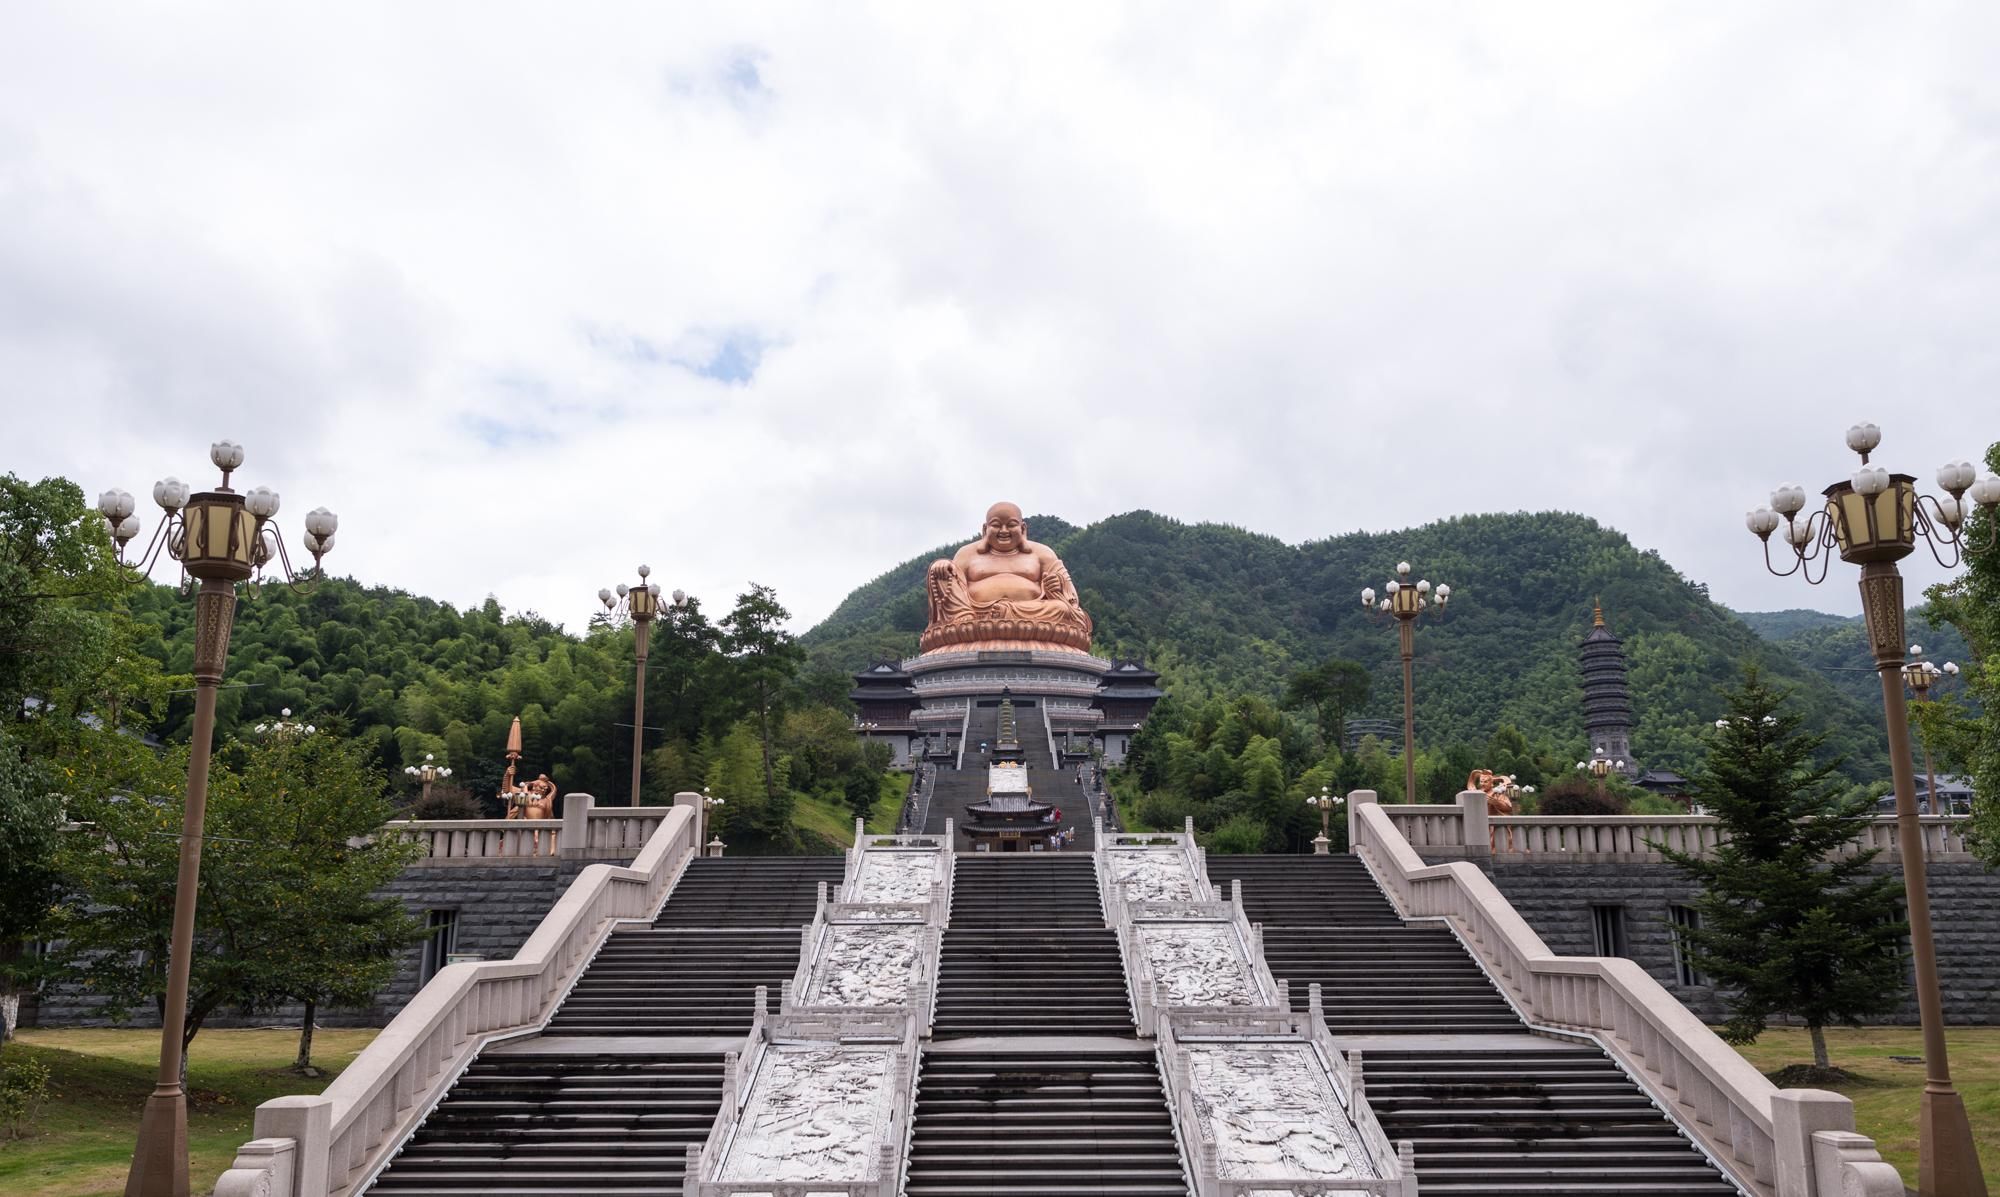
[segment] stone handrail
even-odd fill
[[[769,1016],[766,990],[759,986],[753,1023],[744,1051],[727,1053],[720,1111],[704,1143],[688,1145],[683,1191],[691,1197],[735,1197],[741,1193],[772,1197],[896,1197],[913,1124],[914,1069],[917,1050],[916,1023],[907,1010],[805,1010]],[[756,1096],[767,1065],[784,1052],[848,1046],[882,1054],[886,1103],[871,1111],[877,1143],[865,1176],[841,1178],[728,1178],[715,1174],[729,1171],[730,1158],[744,1132],[744,1117]],[[823,1152],[815,1151],[819,1167],[826,1167]]]
[[[557,858],[628,861],[638,854],[673,806],[596,807],[591,794],[573,793],[564,796],[563,814],[560,819],[475,819],[397,820],[384,824],[383,831],[418,839],[427,848],[423,863],[462,862],[538,864]]]
[[[1460,808],[1455,805],[1424,804],[1382,805],[1377,808],[1391,819],[1397,829],[1410,844],[1419,848],[1464,846],[1465,841]]]
[[[1183,832],[1107,833],[1101,815],[1093,820],[1093,865],[1107,926],[1115,928],[1124,918],[1122,907],[1134,897],[1113,875],[1108,854],[1114,849],[1176,850],[1191,881],[1191,899],[1199,901],[1213,900],[1215,894],[1207,873],[1206,850],[1196,843],[1192,818],[1187,818]]]
[[[1712,851],[1725,839],[1719,818],[1707,815],[1488,816],[1483,794],[1467,790],[1455,805],[1375,805],[1414,849],[1433,856],[1491,855],[1497,858],[1562,856],[1577,861],[1649,862],[1662,860],[1661,847],[1702,856]],[[1928,860],[1969,855],[1961,817],[1920,815],[1918,821]],[[1900,850],[1896,816],[1877,816],[1862,825],[1861,833],[1842,850],[1846,855],[1872,848],[1892,857]]]
[[[257,1140],[246,1146],[216,1186],[217,1197],[344,1197],[365,1187],[487,1043],[543,1027],[586,964],[619,920],[649,920],[694,852],[697,794],[680,794],[629,868],[596,863],[584,869],[511,960],[450,964],[439,972],[320,1096],[278,1097],[259,1106],[254,1125]]]
[[[930,900],[940,907],[940,925],[948,925],[955,877],[955,821],[948,818],[941,834],[929,834],[918,832],[889,835],[865,833],[864,820],[856,819],[854,843],[847,852],[844,877],[839,894],[841,901],[867,901],[867,896],[858,889],[865,852],[874,849],[939,850],[941,858],[941,882],[934,880]]]
[[[1420,1197],[1412,1142],[1392,1143],[1365,1099],[1360,1058],[1342,1054],[1325,1026],[1318,984],[1313,984],[1307,1015],[1296,1015],[1287,1007],[1255,1011],[1231,1011],[1218,1020],[1216,1011],[1174,1010],[1161,1021],[1158,1038],[1163,1088],[1188,1151],[1195,1197],[1319,1197],[1323,1194],[1373,1193],[1391,1197]],[[1360,1139],[1372,1176],[1287,1175],[1274,1170],[1250,1176],[1223,1176],[1219,1149],[1193,1084],[1190,1046],[1228,1045],[1234,1042],[1272,1046],[1285,1043],[1308,1053]]]
[[[559,837],[564,824],[558,820],[448,819],[440,820],[396,820],[383,825],[383,831],[418,839],[427,849],[422,861],[458,860],[531,864],[550,862],[559,855]]]
[[[1844,1138],[1841,1150],[1816,1152],[1816,1132],[1853,1132],[1853,1105],[1839,1094],[1813,1090],[1779,1090],[1637,965],[1624,959],[1555,956],[1478,867],[1462,860],[1428,866],[1368,790],[1349,795],[1350,842],[1405,918],[1438,918],[1447,922],[1524,1018],[1537,1027],[1589,1037],[1602,1045],[1736,1181],[1764,1197],[1902,1197],[1901,1182],[1869,1147]]]

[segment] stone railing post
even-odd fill
[[[289,1193],[273,1193],[271,1197],[327,1197],[330,1183],[333,1101],[327,1097],[299,1095],[276,1098],[261,1104],[254,1115],[254,1129],[259,1138],[292,1140],[297,1146],[293,1161],[293,1186]]]
[[[690,824],[690,844],[693,849],[690,855],[699,855],[700,848],[705,830],[705,811],[701,794],[688,791],[682,791],[675,794],[672,800],[673,807],[684,807],[688,809],[692,817]]]
[[[1465,856],[1469,858],[1491,856],[1491,838],[1487,797],[1482,791],[1468,790],[1458,794],[1458,803],[1461,813],[1461,830]]]
[[[590,849],[588,829],[589,823],[589,813],[595,803],[592,794],[578,792],[564,795],[561,821],[560,856],[567,858],[579,858],[589,855]]]
[[[1807,1089],[1784,1089],[1772,1097],[1772,1125],[1774,1144],[1774,1167],[1777,1197],[1842,1197],[1838,1177],[1815,1177],[1813,1137],[1819,1131],[1853,1132],[1855,1126],[1851,1100],[1830,1091]],[[1830,1178],[1833,1188],[1823,1187]]]
[[[1359,834],[1359,808],[1364,805],[1374,805],[1378,803],[1377,793],[1372,790],[1354,790],[1347,795],[1347,812],[1349,853],[1358,852]]]

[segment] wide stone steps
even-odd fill
[[[750,857],[698,858],[691,862],[653,925],[660,928],[797,927],[810,922],[816,911],[817,882],[825,881],[831,890],[839,885],[844,875],[845,857]]]
[[[1136,1044],[1129,1050],[1048,1050],[1019,1053],[927,1054],[919,1083],[906,1197],[1080,1197],[1124,1194],[1130,1197],[1186,1197],[1189,1190],[1151,1051]]]
[[[1451,932],[1435,924],[1402,924],[1358,857],[1212,857],[1209,874],[1222,885],[1241,878],[1247,916],[1263,924],[1265,955],[1275,977],[1289,981],[1295,1006],[1305,1007],[1309,982],[1321,983],[1327,1024],[1336,1036],[1405,1036],[1394,1049],[1371,1043],[1362,1054],[1369,1101],[1391,1140],[1411,1140],[1424,1194],[1651,1194],[1660,1197],[1720,1197],[1737,1192],[1609,1057],[1593,1046],[1548,1040],[1546,1046],[1471,1049],[1465,1039],[1430,1047],[1424,1037],[1517,1035],[1526,1029]]]
[[[543,1194],[680,1194],[687,1146],[706,1138],[718,1110],[722,1091],[721,1056],[497,1055],[478,1059],[371,1187],[371,1193],[404,1195],[491,1194],[501,1197],[538,1197]]]
[[[555,1014],[547,1033],[566,1035],[744,1035],[753,1021],[756,988],[763,985],[774,1008],[782,983],[795,975],[801,940],[798,928],[701,931],[636,928],[615,931]]]
[[[686,1146],[705,1140],[719,1111],[723,1057],[703,1054],[632,1054],[626,1044],[616,1052],[491,1051],[474,1063],[368,1191],[405,1197],[576,1197],[673,1197],[681,1192]],[[755,987],[765,984],[775,1005],[780,984],[796,971],[802,926],[815,913],[818,881],[838,885],[845,862],[839,858],[707,859],[692,860],[653,925],[619,929],[608,938],[553,1018],[547,1034],[566,1036],[743,1036],[751,1025]]]
[[[960,857],[955,873],[952,924],[942,939],[934,1037],[1013,1035],[1135,1035],[1116,934],[1104,927],[1093,863],[1087,856],[1017,855],[991,859]]]

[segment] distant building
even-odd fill
[[[1939,774],[1937,778],[1938,795],[1942,805],[1933,803],[1929,790],[1927,777],[1920,775],[1915,780],[1915,795],[1920,814],[1939,814],[1966,815],[1971,813],[1974,791],[1971,778],[1959,775]],[[1895,795],[1891,793],[1878,800],[1877,807],[1882,814],[1895,815]]]
[[[1346,751],[1357,751],[1363,738],[1373,736],[1393,755],[1401,752],[1402,726],[1398,720],[1371,718],[1349,718],[1344,721],[1344,739]]]
[[[1585,723],[1592,756],[1623,762],[1616,771],[1633,780],[1641,774],[1629,743],[1634,720],[1622,642],[1608,630],[1600,603],[1594,605],[1593,626],[1580,645],[1580,660],[1583,688]]]

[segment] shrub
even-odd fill
[[[50,1073],[46,1065],[32,1059],[18,1059],[0,1071],[0,1124],[5,1126],[8,1138],[15,1139],[23,1137],[29,1125],[33,1123],[46,1096]]]
[[[1601,789],[1595,779],[1573,776],[1559,779],[1548,786],[1541,794],[1536,813],[1549,816],[1605,816],[1626,814],[1628,807],[1624,798],[1607,789]]]
[[[1187,817],[1196,813],[1195,804],[1167,791],[1155,791],[1141,797],[1131,805],[1130,812],[1136,829],[1176,832],[1183,828]]]
[[[459,819],[476,819],[486,817],[478,801],[467,788],[455,785],[434,784],[428,796],[419,798],[410,808],[408,817],[420,820]]]
[[[1249,854],[1265,852],[1268,830],[1265,823],[1250,816],[1238,814],[1226,821],[1209,836],[1207,846],[1210,851],[1219,854]]]

